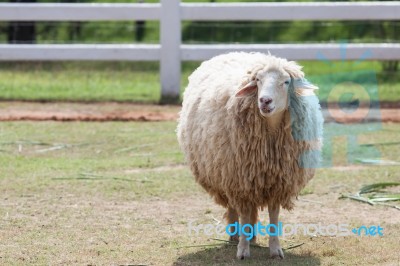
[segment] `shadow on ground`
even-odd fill
[[[209,248],[191,253],[180,256],[173,264],[177,266],[184,265],[321,265],[320,261],[318,258],[310,256],[303,256],[291,253],[290,250],[286,251],[284,260],[273,260],[269,258],[269,252],[268,248],[252,247],[251,252],[251,258],[241,261],[236,259],[236,246],[228,245],[217,247]]]

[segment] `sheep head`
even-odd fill
[[[301,70],[302,67],[293,61],[289,61],[271,56],[270,64],[262,65],[256,67],[247,73],[248,75],[245,82],[243,82],[235,96],[238,97],[253,97],[257,94],[257,102],[261,115],[265,117],[270,117],[282,112],[288,108],[289,98],[289,90],[294,88],[294,83],[299,84],[298,80],[303,80],[304,74]],[[308,83],[310,89],[316,89],[316,87]]]

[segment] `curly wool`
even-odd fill
[[[220,205],[240,210],[253,207],[266,207],[269,203],[278,204],[287,209],[293,209],[293,200],[314,174],[314,168],[319,161],[319,152],[309,152],[321,148],[317,140],[322,134],[322,117],[318,101],[311,97],[300,97],[294,86],[294,79],[302,79],[304,75],[299,66],[293,62],[260,53],[230,53],[216,57],[203,63],[189,78],[189,84],[185,91],[183,105],[177,130],[179,142],[196,180]],[[259,111],[257,104],[257,97],[239,98],[234,96],[241,84],[248,82],[254,71],[267,67],[281,68],[286,65],[286,70],[292,77],[292,83],[289,89],[289,106],[283,115],[283,119],[277,127],[271,128]],[[303,168],[304,164],[313,167]]]

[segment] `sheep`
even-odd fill
[[[182,107],[178,120],[177,133],[178,141],[196,181],[210,194],[216,203],[227,209],[224,216],[228,224],[235,224],[240,219],[240,224],[256,225],[258,218],[258,209],[268,208],[270,223],[277,225],[280,207],[291,211],[294,205],[293,201],[301,190],[314,175],[316,167],[320,161],[320,152],[322,145],[322,134],[323,120],[318,99],[312,91],[319,89],[306,80],[300,66],[296,62],[261,53],[234,52],[217,56],[201,64],[189,77],[189,83],[184,93]],[[244,234],[239,235],[231,235],[231,240],[239,241],[237,248],[237,258],[242,259],[250,256],[250,243]],[[270,257],[283,260],[284,255],[277,236],[271,234],[269,240]],[[271,233],[275,232],[271,226]]]

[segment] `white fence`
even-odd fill
[[[77,4],[43,3],[39,4],[33,3],[16,4],[8,3],[0,3],[0,21],[119,21],[142,20],[160,20],[160,45],[144,44],[50,44],[26,45],[16,44],[0,44],[0,60],[6,61],[57,60],[99,60],[160,61],[160,67],[162,94],[163,100],[176,100],[179,96],[179,90],[181,67],[181,61],[204,60],[218,54],[233,51],[251,51],[270,52],[275,55],[294,60],[317,60],[320,52],[329,60],[343,60],[339,44],[285,44],[229,45],[225,44],[217,45],[187,45],[181,43],[181,20],[241,21],[266,20],[280,21],[296,20],[400,20],[400,2],[343,2],[261,3],[182,3],[178,0],[161,0],[159,4],[113,4],[87,3]],[[356,60],[361,58],[365,52],[368,52],[367,60],[400,60],[400,43],[378,43],[374,44],[346,44],[346,60]]]

